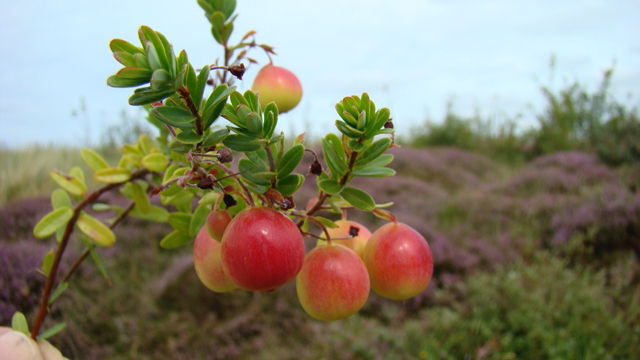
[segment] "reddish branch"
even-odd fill
[[[56,253],[55,259],[45,285],[40,303],[39,310],[35,319],[31,334],[31,338],[35,340],[42,325],[49,311],[49,300],[61,259],[67,246],[72,232],[76,222],[82,210],[88,205],[96,200],[99,196],[132,180],[138,179],[143,177],[150,172],[146,169],[142,169],[132,174],[130,179],[121,183],[108,184],[90,194],[80,203],[75,207],[72,218],[68,222],[63,236]]]

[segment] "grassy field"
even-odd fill
[[[56,303],[45,327],[64,320],[68,327],[51,341],[71,359],[544,359],[640,359],[640,233],[640,125],[636,109],[628,109],[607,96],[607,76],[602,88],[591,94],[574,85],[556,94],[547,91],[549,106],[540,112],[538,132],[519,133],[506,125],[503,129],[485,126],[480,119],[467,119],[451,114],[440,124],[430,124],[392,152],[397,175],[392,178],[360,181],[359,185],[373,194],[377,202],[394,201],[391,212],[427,237],[434,255],[434,279],[425,292],[403,303],[386,300],[372,293],[363,310],[348,319],[330,323],[316,321],[306,315],[298,303],[294,283],[268,294],[239,291],[220,295],[207,290],[196,277],[188,245],[175,250],[163,250],[157,243],[170,230],[167,225],[127,219],[115,229],[118,241],[114,247],[99,251],[114,286],[110,288],[89,260],[82,266],[64,296]],[[46,173],[53,167],[66,171],[81,163],[76,149],[38,147],[34,149],[1,150],[0,252],[0,325],[7,325],[14,310],[20,310],[33,320],[44,278],[33,270],[56,241],[35,240],[31,232],[34,224],[51,208],[47,194],[54,188]],[[350,217],[375,231],[382,220],[353,212]],[[81,243],[74,241],[62,265],[67,269],[81,250]],[[302,205],[315,193],[309,180],[295,200]],[[112,194],[104,200],[115,204],[123,200]],[[114,163],[116,157],[100,152]]]

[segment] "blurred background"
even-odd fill
[[[275,46],[274,62],[297,73],[305,91],[299,107],[281,117],[279,128],[289,136],[307,131],[310,146],[334,126],[334,104],[344,96],[368,92],[378,107],[390,107],[401,148],[394,148],[396,177],[359,181],[378,203],[393,201],[392,213],[426,236],[434,255],[435,275],[426,292],[401,304],[372,295],[364,309],[349,319],[323,324],[308,317],[297,302],[294,283],[268,295],[241,291],[220,295],[207,290],[194,274],[189,245],[170,251],[157,246],[170,227],[131,218],[116,227],[117,245],[99,252],[114,286],[109,288],[98,270],[87,260],[55,307],[44,328],[63,320],[68,327],[51,341],[70,359],[592,359],[631,359],[640,358],[640,113],[640,4],[636,1],[394,1],[328,1],[310,4],[282,0],[267,2],[240,0],[233,42],[252,29],[257,31],[257,42]],[[94,3],[75,0],[19,2],[0,0],[0,125],[0,326],[7,326],[14,311],[21,310],[32,321],[45,278],[35,270],[56,241],[35,240],[32,226],[51,209],[49,194],[56,186],[47,176],[52,167],[65,171],[83,164],[77,150],[91,146],[114,165],[119,159],[119,147],[152,130],[140,109],[126,105],[130,90],[106,87],[106,78],[120,68],[107,47],[112,37],[137,42],[136,30],[143,23],[165,34],[177,50],[186,49],[192,64],[211,64],[221,55],[197,2],[147,1]],[[238,88],[245,91],[267,57],[257,50],[249,54],[261,63],[250,67]],[[374,230],[383,223],[380,219],[354,212],[349,217]],[[62,272],[70,267],[83,248],[79,242],[68,249]],[[316,194],[310,178],[295,200],[300,205]],[[123,198],[113,193],[102,201],[124,205]],[[307,162],[298,171],[306,175]]]

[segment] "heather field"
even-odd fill
[[[50,341],[71,359],[520,359],[640,359],[640,122],[636,111],[607,98],[606,78],[601,89],[592,94],[575,85],[556,93],[547,91],[548,107],[539,112],[539,127],[535,131],[517,132],[507,124],[495,129],[478,119],[467,119],[451,114],[440,124],[430,123],[389,151],[396,157],[390,166],[398,171],[395,177],[358,182],[380,203],[394,201],[391,212],[424,235],[431,245],[434,258],[434,278],[425,292],[403,303],[386,300],[372,293],[363,310],[348,319],[327,323],[311,319],[299,305],[293,282],[268,295],[240,290],[226,294],[212,293],[200,283],[193,268],[190,244],[176,250],[160,249],[158,242],[170,228],[166,225],[128,218],[115,228],[118,241],[115,246],[99,251],[114,286],[109,287],[99,271],[88,260],[74,276],[69,289],[56,303],[46,326],[63,321],[68,327]],[[29,320],[33,319],[45,278],[36,270],[44,254],[55,246],[55,241],[36,240],[32,234],[33,225],[52,208],[47,193],[51,186],[35,165],[24,175],[17,175],[18,165],[7,171],[9,160],[24,156],[11,165],[30,161],[22,151],[2,150],[0,229],[0,325],[8,325],[15,309],[24,312]],[[353,213],[353,218],[373,230],[383,223],[380,219]],[[83,248],[78,242],[65,255],[63,275]],[[299,207],[314,195],[311,179],[295,200]],[[77,157],[54,165],[66,169],[80,162]],[[105,197],[104,202],[122,205],[123,199],[115,194]],[[56,149],[58,158],[76,149]],[[299,172],[305,173],[309,163],[303,162]],[[308,248],[315,240],[307,239]]]

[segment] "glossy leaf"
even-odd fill
[[[216,119],[220,117],[225,107],[226,103],[224,102],[220,102],[216,105],[212,106],[205,110],[201,118],[204,125],[202,126],[206,129],[210,127],[214,123]]]
[[[285,177],[278,179],[276,189],[283,196],[290,196],[294,194],[300,187],[304,181],[304,176],[300,174],[290,174]]]
[[[190,123],[191,123],[197,118],[189,111],[181,108],[170,106],[156,106],[158,107],[153,107],[150,111],[157,119],[166,124],[177,127],[191,127]]]
[[[144,52],[145,51],[141,48],[136,46],[124,40],[118,39],[114,39],[110,41],[109,46],[112,52],[123,51],[132,54]]]
[[[13,314],[12,319],[12,329],[15,331],[22,333],[27,336],[30,336],[28,325],[26,318],[22,312],[17,311]]]
[[[338,179],[348,170],[347,165],[343,161],[337,154],[330,142],[325,139],[322,139],[323,154],[328,166],[334,179]]]
[[[101,274],[108,284],[112,283],[111,282],[101,259],[99,255],[95,249],[96,245],[92,243],[87,236],[83,234],[80,238],[87,248],[94,263]]]
[[[194,238],[204,225],[207,217],[210,211],[210,206],[203,205],[199,205],[194,211],[189,225],[188,232],[190,237]]]
[[[142,213],[135,208],[129,213],[130,216],[138,218],[145,220],[157,222],[167,222],[168,220],[169,212],[164,208],[156,205],[152,205],[147,213]]]
[[[174,248],[184,245],[191,241],[192,239],[188,234],[181,232],[175,229],[174,231],[165,236],[161,241],[160,246],[167,249]]]
[[[171,71],[170,61],[168,57],[163,43],[156,32],[148,26],[141,26],[139,30],[142,34],[144,38],[153,49],[152,49],[156,56],[159,62],[160,67],[169,72]],[[147,55],[149,58],[149,51],[147,51]],[[158,67],[151,67],[155,70]]]
[[[374,142],[357,156],[356,160],[354,165],[357,166],[369,163],[376,158],[381,155],[390,147],[391,143],[391,139],[387,138],[382,138]]]
[[[170,149],[175,152],[183,154],[186,154],[189,150],[193,150],[194,146],[192,144],[188,144],[182,143],[178,141],[173,141],[169,146]]]
[[[255,151],[261,148],[263,142],[255,138],[238,134],[229,134],[223,141],[224,145],[232,150],[242,152]]]
[[[51,195],[51,201],[53,209],[56,210],[61,208],[65,208],[72,209],[73,207],[71,200],[67,192],[61,189],[55,189]]]
[[[87,214],[82,213],[78,218],[76,225],[80,231],[86,235],[91,239],[97,244],[106,247],[112,246],[115,242],[116,239],[114,234],[110,228],[97,219]]]
[[[348,141],[348,146],[354,151],[359,152],[363,150],[365,146],[364,144],[359,142],[356,139],[352,139]]]
[[[354,176],[367,177],[387,177],[395,175],[396,171],[390,168],[380,167],[365,167],[359,168],[354,170],[351,174]]]
[[[44,257],[43,259],[42,268],[44,274],[48,277],[52,268],[55,258],[56,255],[54,251],[50,250]]]
[[[149,78],[137,78],[133,79],[129,78],[124,78],[114,75],[112,75],[107,78],[107,84],[108,86],[120,88],[125,87],[133,87],[145,84],[149,82]]]
[[[62,207],[49,213],[42,218],[35,226],[33,232],[34,236],[38,238],[45,238],[52,235],[60,228],[66,225],[69,220],[73,217],[73,212],[70,208]]]
[[[167,87],[171,86],[172,77],[166,70],[162,69],[157,69],[153,71],[153,72],[149,82],[152,91],[157,91]]]
[[[367,133],[369,133],[373,131],[377,131],[383,127],[388,120],[390,116],[390,110],[387,108],[380,108],[376,114],[376,116],[375,121],[371,121],[371,127],[367,129]]]
[[[145,214],[149,212],[151,207],[148,196],[142,186],[136,181],[131,182],[132,197],[136,207],[141,213]]]
[[[277,165],[277,176],[280,178],[284,177],[290,174],[298,165],[302,159],[304,155],[305,150],[303,145],[294,145],[286,152],[284,154],[281,159]]]
[[[192,215],[187,213],[179,212],[174,212],[169,214],[167,220],[170,225],[175,229],[184,233],[189,233],[189,229]]]
[[[274,102],[266,104],[264,111],[263,110],[264,123],[263,127],[265,138],[268,138],[272,136],[277,124],[278,120],[278,111],[277,107]]]
[[[351,127],[345,123],[346,122],[339,120],[335,120],[335,124],[339,131],[348,137],[357,139],[361,137],[362,137],[363,133],[355,128]]]
[[[183,143],[191,144],[195,144],[199,143],[204,140],[204,135],[200,135],[191,130],[184,130],[183,132],[179,133],[176,137],[177,140]]]
[[[83,182],[76,178],[71,176],[66,176],[52,169],[49,174],[51,179],[58,185],[63,189],[73,195],[79,196],[83,196],[87,193],[87,189]]]
[[[82,159],[93,171],[97,171],[109,168],[109,166],[105,159],[92,149],[86,148],[80,149],[80,154]]]
[[[348,160],[348,159],[342,144],[342,141],[339,136],[333,133],[330,133],[325,136],[325,138],[332,146],[336,153],[342,160],[346,165]]]
[[[120,168],[109,168],[98,171],[94,174],[94,179],[100,182],[113,184],[118,183],[127,182],[130,178],[130,173],[128,170]]]
[[[204,65],[200,71],[196,79],[196,84],[195,89],[190,89],[191,96],[197,108],[200,108],[200,105],[208,79],[209,79],[210,69],[209,65]]]
[[[330,229],[336,228],[339,226],[333,221],[327,218],[326,218],[319,216],[315,216],[313,217],[321,223],[321,224],[327,228],[332,228]]]
[[[86,189],[86,185],[85,176],[83,171],[80,167],[76,166],[69,170],[69,176],[76,178]]]
[[[229,130],[225,128],[221,129],[220,129],[213,131],[208,135],[204,138],[203,144],[202,146],[206,148],[206,147],[210,147],[219,143],[224,140],[224,139],[228,134],[229,136]]]
[[[254,173],[262,171],[262,169],[256,167],[250,160],[246,159],[240,159],[238,163],[238,169],[240,173],[241,171],[241,176],[245,179],[257,185],[261,185],[268,186],[270,185],[270,180],[263,178],[254,176]]]
[[[67,326],[64,322],[61,322],[44,331],[37,336],[37,340],[44,340],[51,337],[55,335],[61,331]]]
[[[113,52],[113,55],[116,60],[117,61],[126,67],[138,67],[137,65],[133,54],[123,51],[115,51],[117,52]]]
[[[115,75],[120,78],[127,79],[146,79],[148,83],[152,76],[152,72],[150,69],[144,68],[124,67],[118,71]]]
[[[153,103],[161,101],[175,94],[173,87],[169,87],[164,89],[156,90],[152,90],[148,87],[144,88],[140,88],[135,90],[133,95],[129,97],[128,101],[130,105],[144,105]]]
[[[318,184],[319,189],[331,195],[338,195],[343,190],[344,186],[345,185],[340,185],[339,182],[333,179],[322,179],[324,180],[319,180],[317,186]]]
[[[361,210],[369,211],[375,208],[375,203],[373,199],[369,194],[362,190],[352,187],[346,186],[340,194],[343,198],[345,200],[355,207]]]
[[[258,114],[257,112],[251,112],[250,114],[246,116],[245,121],[245,125],[249,132],[255,135],[259,135],[262,131],[262,120]]]
[[[60,283],[52,293],[49,299],[49,305],[51,305],[68,287],[68,282],[62,282],[64,283]]]

